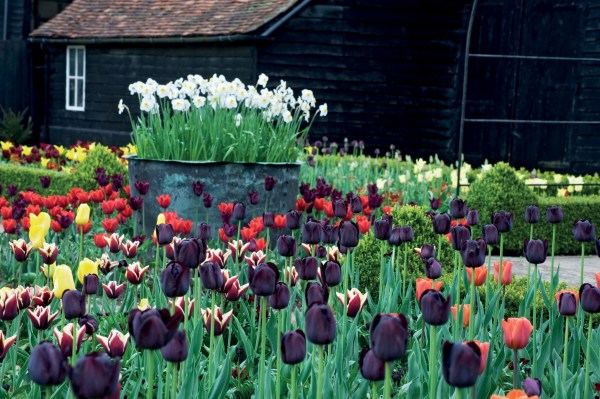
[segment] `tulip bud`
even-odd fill
[[[299,212],[295,210],[290,210],[286,215],[286,228],[291,230],[295,230],[300,228],[302,213]]]
[[[577,311],[577,297],[574,293],[570,291],[562,290],[557,293],[556,295],[559,313],[564,316],[574,316]]]
[[[249,284],[240,285],[239,280],[239,276],[234,276],[227,279],[223,287],[223,292],[225,295],[227,300],[233,302],[239,300],[242,295],[244,294],[249,287]]]
[[[125,273],[126,278],[131,284],[138,285],[143,282],[144,276],[146,272],[149,268],[149,266],[141,267],[140,262],[134,262],[126,268]]]
[[[77,272],[77,276],[80,283],[83,284],[84,282],[84,277],[89,274],[98,275],[98,264],[95,262],[85,257],[79,264]]]
[[[420,307],[425,323],[437,326],[445,324],[448,320],[450,312],[451,302],[450,295],[446,300],[439,291],[433,290],[427,290],[422,295],[420,301]]]
[[[90,208],[88,204],[85,203],[78,205],[75,221],[78,226],[82,226],[87,224],[89,222],[90,214]]]
[[[29,230],[29,238],[32,245],[33,249],[39,249],[43,247],[46,231],[40,226],[31,226]]]
[[[475,286],[481,286],[486,283],[487,273],[487,267],[485,266],[480,266],[482,267],[470,268],[466,268],[469,283],[471,283],[471,279],[473,278],[473,273],[475,276]]]
[[[165,360],[174,363],[179,363],[186,360],[188,356],[188,352],[189,348],[188,343],[186,332],[185,330],[178,330],[173,337],[165,346],[160,349],[161,354]]]
[[[461,249],[461,255],[465,266],[473,268],[482,266],[485,262],[486,254],[486,250],[487,246],[484,240],[480,238],[476,241],[472,240],[467,240],[463,242]]]
[[[73,343],[74,323],[69,323],[60,332],[55,326],[54,330],[54,334],[56,338],[61,352],[64,358],[72,356]],[[85,334],[85,327],[77,328],[77,334],[76,351],[79,351],[82,342]]]
[[[437,234],[449,234],[451,227],[451,221],[450,216],[446,213],[445,213],[435,215],[432,221],[434,232]]]
[[[467,215],[467,219],[466,221],[468,226],[474,226],[478,224],[479,222],[479,220],[478,211],[474,209],[471,210],[470,209]]]
[[[316,222],[309,221],[304,224],[302,228],[302,242],[306,244],[319,244],[321,237],[321,224]]]
[[[15,335],[11,337],[5,337],[0,329],[0,362],[2,362],[5,358],[8,352],[8,349],[16,342],[17,336]]]
[[[328,305],[320,303],[315,303],[307,309],[305,316],[305,327],[307,339],[314,344],[321,345],[326,345],[330,344],[334,341],[336,334],[336,323],[335,318],[331,309]]]
[[[541,396],[542,390],[542,385],[540,380],[536,378],[527,377],[522,383],[522,387],[527,396],[528,397]]]
[[[254,268],[250,267],[248,270],[248,280],[253,294],[259,296],[269,296],[275,293],[277,283],[279,276],[279,272],[275,265],[271,263],[263,263]]]
[[[340,284],[341,280],[341,267],[339,263],[334,261],[327,261],[321,271],[321,281],[325,284],[330,287],[334,287]]]
[[[162,246],[170,244],[172,242],[174,235],[174,230],[172,224],[161,223],[163,224],[158,224],[155,228],[155,232],[158,243],[158,245]]]
[[[548,248],[548,241],[546,240],[543,241],[538,239],[528,240],[526,239],[524,242],[524,250],[525,256],[528,262],[535,265],[538,265],[545,262],[547,256]]]
[[[561,207],[557,206],[552,206],[547,208],[546,213],[546,221],[552,224],[556,224],[562,222],[563,218],[563,212]]]
[[[391,220],[383,218],[385,219],[378,220],[374,222],[373,229],[375,237],[380,240],[388,240],[390,237],[392,229],[392,224]]]
[[[339,240],[339,228],[329,224],[323,224],[322,222],[321,227],[321,242],[324,244],[333,244]]]
[[[538,207],[534,205],[531,205],[526,208],[525,213],[525,219],[527,223],[534,224],[538,223],[540,219],[540,211]]]
[[[234,219],[240,221],[246,218],[246,205],[242,202],[235,202],[233,206],[233,215]]]
[[[389,314],[377,314],[373,319],[370,329],[370,337],[371,347],[376,357],[386,362],[400,359],[405,353],[408,342],[408,321],[403,314],[391,313]]]
[[[414,232],[411,226],[398,226],[393,228],[388,241],[391,245],[397,246],[405,242],[413,241],[414,236]]]
[[[293,256],[296,252],[296,244],[295,240],[292,236],[286,235],[281,235],[277,241],[277,248],[280,255],[285,257],[289,257]]]
[[[499,242],[499,234],[497,229],[495,225],[491,224],[490,224],[483,226],[482,230],[483,236],[483,237],[487,245],[497,245]]]
[[[28,372],[32,381],[42,386],[59,385],[65,380],[67,374],[67,370],[60,350],[54,345],[47,341],[43,341],[33,348],[29,359]]]
[[[267,176],[265,179],[264,183],[265,191],[272,191],[274,187],[278,181],[274,178],[270,176]]]
[[[44,330],[48,328],[58,315],[58,311],[50,315],[50,307],[46,306],[46,307],[39,306],[34,309],[27,309],[27,313],[32,323],[33,327],[39,330]]]
[[[299,329],[287,332],[281,336],[281,358],[283,363],[290,365],[301,363],[304,359],[306,355],[306,338],[304,332]]]
[[[448,341],[444,341],[442,349],[442,369],[444,378],[449,385],[459,388],[470,387],[476,383],[479,372],[481,356],[481,352],[478,345],[472,341],[465,344],[461,343],[453,343]]]
[[[137,308],[130,312],[128,320],[129,331],[133,338],[138,348],[145,349],[158,349],[167,344],[174,335],[177,330],[180,323],[183,319],[183,314],[176,312],[171,317],[169,309],[164,309],[158,310],[153,308],[149,308],[143,311]]]
[[[98,329],[99,328],[98,323],[94,316],[90,315],[91,314],[86,314],[79,319],[78,324],[80,327],[84,327],[85,329],[85,333],[88,335],[93,335]]]
[[[109,398],[116,394],[119,388],[120,360],[112,361],[105,353],[94,352],[86,355],[79,358],[72,370],[69,370],[70,384],[74,395],[79,398]]]
[[[512,262],[508,261],[503,261],[502,267],[503,267],[502,271],[501,282],[502,285],[509,285],[512,281]],[[494,262],[494,278],[496,282],[498,282],[499,268],[499,262]]]
[[[96,338],[102,346],[108,355],[112,358],[119,357],[119,358],[123,356],[126,350],[130,334],[128,333],[124,335],[117,330],[112,329],[108,337],[105,337],[98,334]]]
[[[269,228],[274,226],[275,222],[274,214],[271,212],[265,212],[263,215],[263,224],[265,227],[269,227]]]
[[[573,230],[573,234],[575,239],[580,242],[584,242],[595,241],[595,226],[588,220],[578,220],[574,222]]]
[[[62,302],[63,312],[66,319],[70,320],[74,318],[78,318],[83,316],[86,311],[85,307],[86,303],[84,294],[77,290],[72,289],[65,292],[62,296]]]
[[[374,353],[372,349],[365,349],[360,352],[359,357],[359,368],[362,376],[366,379],[372,381],[380,381],[385,379],[385,362],[377,358]]]
[[[217,263],[208,261],[201,265],[199,269],[201,279],[204,289],[214,290],[221,289],[224,284],[224,279],[223,274],[220,267]]]
[[[298,277],[303,280],[312,280],[316,279],[317,275],[317,270],[319,265],[319,261],[315,257],[309,256],[301,259],[297,258],[294,262],[294,266],[298,274]]]
[[[435,257],[435,248],[433,245],[429,244],[423,244],[421,248],[415,248],[415,250],[423,262],[427,262],[425,261],[430,258]]]
[[[42,247],[38,249],[39,252],[41,256],[44,263],[44,264],[49,265],[55,263],[58,255],[58,248],[54,243],[48,244],[49,243],[44,243]]]
[[[160,274],[160,280],[161,288],[165,296],[172,298],[183,296],[188,293],[190,281],[189,271],[190,269],[177,262],[171,261],[166,266]]]
[[[433,257],[431,257],[426,260],[425,265],[425,274],[427,278],[432,279],[436,279],[440,277],[442,273],[442,269],[441,265],[438,260]]]
[[[329,289],[327,285],[322,286],[322,285],[316,282],[310,282],[306,285],[305,292],[306,307],[309,308],[312,304],[317,303],[327,303],[329,296]]]
[[[339,231],[339,245],[349,248],[354,248],[358,245],[359,237],[359,229],[357,224],[353,222],[349,221],[344,221],[340,224]]]
[[[450,215],[455,219],[460,219],[465,217],[467,213],[467,202],[459,198],[455,198],[451,200],[450,205]]]
[[[14,255],[16,261],[21,263],[26,261],[33,248],[33,243],[27,243],[22,238],[17,240],[12,240],[9,244]]]
[[[600,312],[600,289],[597,287],[595,287],[588,283],[584,283],[580,288],[579,293],[580,303],[581,307],[585,312],[594,314]]]
[[[135,258],[137,254],[137,250],[140,244],[139,241],[134,241],[128,240],[124,243],[121,243],[120,248],[124,255],[126,257],[130,259]]]
[[[470,229],[460,225],[452,227],[451,231],[452,235],[451,236],[451,241],[453,249],[459,251],[462,249],[463,243],[471,239],[470,233]]]
[[[494,213],[492,218],[493,222],[492,222],[496,227],[499,233],[504,233],[509,232],[512,228],[513,223],[514,219],[514,215],[512,212],[501,211]]]
[[[275,292],[269,296],[269,305],[274,309],[278,310],[286,308],[288,306],[290,299],[290,292],[288,287],[286,283],[282,282],[277,282]]]
[[[92,274],[88,274],[84,276],[83,291],[86,295],[96,295],[98,291],[99,287],[99,280],[98,275]]]

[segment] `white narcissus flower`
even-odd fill
[[[242,117],[242,115],[238,113],[235,117],[235,121],[236,127],[239,127],[241,123]]]
[[[237,107],[237,101],[235,97],[233,96],[228,96],[225,100],[225,107],[229,109],[232,109]]]
[[[327,103],[325,103],[320,106],[319,107],[319,112],[322,117],[325,117],[328,113],[328,108]]]
[[[190,105],[189,101],[179,98],[177,98],[172,100],[172,104],[173,110],[180,111],[186,111],[189,109]]]
[[[291,111],[284,111],[282,114],[282,115],[284,122],[289,123],[292,121],[292,116],[290,112]]]
[[[155,107],[156,103],[155,97],[153,96],[146,96],[148,97],[143,97],[140,103],[140,108],[142,111],[149,112]]]
[[[258,85],[265,87],[268,81],[268,76],[263,73],[259,75],[258,81]]]
[[[156,92],[159,97],[159,98],[163,98],[169,96],[170,92],[170,90],[168,86],[164,85],[160,85],[158,86],[157,87]]]
[[[120,99],[118,105],[118,113],[121,114],[122,114],[125,108],[125,104],[124,106],[123,101],[124,100]]]
[[[193,99],[193,103],[195,107],[200,108],[205,105],[206,99],[206,98],[202,96],[195,96]]]

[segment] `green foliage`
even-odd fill
[[[32,118],[25,116],[28,110],[26,107],[21,113],[16,113],[10,109],[6,110],[0,106],[0,110],[2,114],[0,121],[0,139],[6,141],[10,141],[16,145],[22,144],[29,139],[32,133]]]
[[[63,195],[71,189],[74,185],[74,175],[64,172],[59,172],[41,169],[31,168],[26,168],[20,165],[13,165],[7,164],[5,165],[0,165],[0,183],[4,188],[8,185],[16,185],[18,189],[24,191],[30,188],[43,195]],[[51,183],[48,189],[43,189],[40,182],[41,176],[47,176],[51,178]]]
[[[514,213],[513,230],[505,235],[504,244],[505,253],[521,253],[524,239],[529,237],[529,224],[523,219],[526,207],[538,202],[537,196],[517,177],[514,169],[506,163],[500,162],[486,172],[470,186],[467,198],[469,208],[479,210],[481,224],[491,223],[491,213],[503,210]]]
[[[86,157],[78,166],[74,175],[74,181],[75,185],[87,191],[88,190],[97,189],[97,183],[95,177],[95,170],[98,168],[104,168],[107,175],[110,176],[114,174],[127,174],[127,169],[115,156],[107,147],[100,145],[96,145],[94,149],[90,151]],[[125,184],[127,184],[127,179],[125,175]]]
[[[426,213],[424,207],[412,206],[393,209],[392,214],[395,226],[403,226],[408,225],[412,227],[415,233],[413,241],[407,244],[408,252],[407,272],[409,280],[424,277],[424,266],[414,248],[419,248],[426,243],[435,245],[437,250],[438,244],[438,235],[433,232],[431,220]],[[371,232],[361,239],[355,251],[355,262],[361,266],[360,286],[365,288],[372,296],[374,300],[378,299],[380,264],[380,245],[384,245],[384,253],[391,256],[392,248],[388,243],[377,240]],[[451,268],[453,251],[447,239],[442,236],[442,257],[440,261],[443,268]],[[404,259],[403,245],[396,248],[396,267],[402,267]],[[439,257],[438,251],[435,257]]]

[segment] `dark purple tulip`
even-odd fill
[[[263,225],[266,227],[273,227],[275,223],[274,222],[274,214],[271,212],[265,212],[263,215]]]
[[[175,260],[188,268],[197,268],[206,258],[206,249],[201,239],[185,238],[175,245]]]
[[[319,262],[317,258],[310,256],[308,256],[301,259],[297,258],[294,262],[294,267],[298,274],[298,278],[305,280],[312,280],[316,279],[317,275],[317,271],[319,264]]]
[[[461,249],[461,255],[464,263],[466,267],[470,267],[474,268],[484,265],[486,256],[486,251],[487,247],[485,241],[481,238],[474,240],[467,240],[463,242]]]
[[[97,182],[100,187],[104,187],[108,185],[110,181],[108,176],[106,175],[104,171],[103,171],[100,173],[96,174],[96,178]]]
[[[170,341],[164,346],[160,348],[160,352],[164,359],[170,362],[175,363],[179,363],[186,360],[188,356],[189,347],[186,332],[185,330],[178,330]]]
[[[71,289],[64,292],[62,298],[62,306],[64,315],[66,319],[70,320],[76,318],[82,317],[86,312],[86,306],[85,295],[79,291],[75,289]]]
[[[206,192],[204,193],[203,194],[203,206],[206,208],[211,208],[214,198],[213,196]]]
[[[452,218],[457,219],[464,218],[467,214],[467,202],[459,198],[455,198],[451,200],[450,205],[450,214]]]
[[[124,186],[124,178],[123,174],[113,174],[111,178],[112,187],[113,189],[118,191],[119,190]]]
[[[378,359],[375,355],[372,349],[365,349],[360,352],[359,357],[359,368],[362,376],[366,379],[370,381],[380,381],[385,379],[385,362]]]
[[[318,244],[321,239],[321,224],[313,221],[307,221],[302,227],[302,242],[306,244]]]
[[[558,305],[559,313],[564,316],[574,316],[577,311],[577,299],[575,295],[571,292],[564,292],[560,294],[558,301]]]
[[[275,265],[271,263],[263,263],[254,268],[250,267],[248,270],[248,279],[252,292],[257,296],[269,296],[275,293],[277,281],[279,276],[279,272]]]
[[[525,219],[527,223],[534,224],[539,222],[540,218],[540,211],[538,207],[534,205],[531,205],[526,208],[525,213]]]
[[[589,313],[595,314],[600,312],[600,289],[588,283],[584,283],[581,287],[579,291],[580,299],[580,304],[583,310]]]
[[[199,197],[203,195],[205,187],[205,183],[198,181],[196,181],[192,183],[192,186],[194,194]]]
[[[354,195],[350,198],[349,202],[350,208],[352,213],[357,214],[363,212],[363,206],[360,197]]]
[[[267,176],[265,179],[264,184],[265,190],[268,191],[272,191],[277,182],[277,180],[270,176]]]
[[[237,226],[238,225],[233,225],[226,223],[223,224],[223,229],[226,236],[230,238],[237,234],[238,229]]]
[[[297,364],[303,361],[306,355],[306,338],[304,332],[299,329],[287,332],[281,336],[281,356],[283,363],[291,365]]]
[[[388,240],[390,237],[392,229],[392,220],[384,218],[380,220],[375,221],[373,225],[373,229],[375,237],[380,240]]]
[[[428,258],[435,257],[435,247],[431,244],[424,244],[420,249],[420,256],[421,260],[425,262]]]
[[[546,213],[546,218],[547,222],[554,224],[556,224],[562,222],[563,218],[563,212],[561,207],[557,206],[552,206],[547,208]]]
[[[447,299],[438,291],[429,289],[422,294],[420,301],[420,307],[425,323],[437,326],[445,324],[448,320],[450,312],[451,302],[451,298],[449,295]]]
[[[234,219],[240,221],[245,219],[246,215],[246,205],[242,202],[235,202],[233,208],[233,215]]]
[[[65,229],[69,227],[73,222],[73,218],[71,215],[71,214],[66,213],[58,217],[57,220],[63,229]]]
[[[405,353],[408,342],[408,321],[403,314],[392,313],[388,314],[377,314],[372,321],[370,331],[370,337],[371,347],[376,357],[383,361],[392,361],[400,359]]]
[[[536,239],[528,240],[526,239],[524,242],[524,250],[525,256],[528,262],[532,264],[538,265],[545,262],[547,256],[548,250],[548,240],[542,240]]]
[[[468,226],[474,226],[478,224],[479,222],[479,218],[478,211],[474,209],[470,210],[469,210],[466,221]]]
[[[527,377],[522,383],[522,387],[524,392],[526,393],[527,397],[540,396],[541,396],[542,389],[542,385],[540,380],[536,378]]]
[[[160,282],[162,290],[165,296],[172,298],[184,296],[188,292],[190,281],[189,269],[180,263],[179,262],[171,261],[166,266],[160,274]]]
[[[445,213],[435,215],[432,221],[434,232],[437,234],[449,234],[451,227],[451,221],[450,216],[446,213]]]
[[[499,234],[497,228],[493,224],[490,224],[483,226],[482,231],[483,237],[487,245],[497,245],[499,242]]]
[[[292,236],[288,235],[281,235],[277,241],[277,245],[278,253],[282,256],[287,257],[291,257],[295,255],[296,251],[296,244],[295,240]]]
[[[18,191],[18,189],[16,185],[7,185],[6,190],[7,188],[7,196],[11,197],[16,195]]]
[[[86,295],[93,295],[97,294],[99,287],[99,280],[98,275],[94,274],[89,274],[84,276],[83,290]]]
[[[439,198],[430,198],[430,206],[433,211],[434,211],[438,210],[441,204],[441,202]]]
[[[157,349],[161,348],[169,342],[176,332],[180,323],[183,319],[183,313],[176,312],[171,317],[169,309],[158,309],[152,308],[142,311],[138,307],[129,312],[128,323],[129,331],[139,349]]]
[[[223,274],[221,270],[220,265],[215,262],[206,262],[200,266],[200,276],[204,289],[214,290],[221,289],[224,284],[224,279]]]
[[[339,245],[349,248],[353,248],[358,245],[359,237],[359,229],[357,224],[353,222],[349,221],[344,221],[340,224],[339,231]]]
[[[321,227],[321,242],[325,244],[333,244],[337,242],[339,238],[339,228],[334,226],[330,224],[322,224]]]
[[[392,228],[388,241],[390,245],[398,246],[402,243],[401,238],[401,226],[397,226]]]
[[[462,247],[463,243],[471,239],[470,230],[466,227],[459,225],[452,227],[451,231],[452,235],[451,236],[451,241],[453,249],[460,251]]]
[[[449,385],[459,388],[470,387],[475,385],[479,374],[481,353],[478,345],[474,342],[462,343],[453,343],[448,341],[444,341],[442,349],[442,369],[444,378]]]
[[[334,216],[338,218],[344,218],[347,214],[348,203],[344,200],[338,200],[333,202],[333,206]]]
[[[205,242],[209,242],[212,237],[212,232],[211,227],[208,223],[202,222],[197,226],[197,237]],[[207,248],[204,246],[203,244],[204,248]]]
[[[513,223],[514,219],[514,215],[512,212],[500,211],[495,213],[494,213],[492,218],[492,222],[496,227],[499,233],[504,233],[509,232],[512,228]]]
[[[317,303],[327,303],[329,296],[329,289],[327,285],[322,286],[322,285],[316,282],[311,282],[306,285],[305,293],[305,297],[307,308],[311,306],[312,304]]]
[[[139,197],[133,196],[128,199],[128,203],[131,208],[133,211],[137,211],[141,209],[143,205],[144,198],[143,197]]]
[[[286,283],[282,282],[278,282],[276,285],[275,292],[269,296],[269,306],[277,310],[283,309],[287,307],[289,303],[290,299],[290,291]]]
[[[323,283],[330,287],[334,287],[340,284],[341,278],[341,269],[340,264],[334,261],[327,261],[322,269],[321,274],[322,275],[321,279]]]
[[[87,314],[78,319],[78,323],[79,327],[85,327],[85,334],[89,335],[93,335],[98,329],[99,327],[98,323],[96,319],[93,315]]]
[[[42,386],[59,385],[66,379],[67,371],[62,354],[56,346],[47,341],[43,341],[34,347],[30,354],[28,369],[29,375],[32,381]]]
[[[150,186],[149,182],[137,180],[134,184],[134,186],[140,195],[145,196],[148,192]]]
[[[575,239],[580,242],[584,242],[595,241],[595,225],[588,220],[578,220],[574,222],[573,229],[573,234]]]
[[[120,361],[119,359],[113,362],[105,353],[94,352],[80,357],[73,368],[68,370],[71,388],[76,398],[81,399],[110,398],[114,396],[118,391],[119,387]]]
[[[308,340],[314,344],[321,345],[326,345],[330,344],[334,341],[336,334],[336,321],[333,313],[331,309],[327,304],[315,303],[307,309],[305,316],[305,329]]]
[[[425,265],[425,274],[427,278],[434,279],[441,277],[442,271],[441,265],[438,260],[433,257],[431,257],[426,260]]]
[[[327,257],[328,254],[327,249],[325,246],[318,246],[316,251],[315,252],[315,256],[322,259]]]
[[[368,202],[369,208],[373,210],[378,208],[382,205],[384,198],[382,195],[378,194],[374,193],[376,194],[369,194],[368,197]]]
[[[302,217],[302,213],[295,210],[290,210],[286,215],[286,228],[291,230],[295,230],[300,228],[301,221]]]
[[[41,176],[39,177],[40,183],[43,189],[47,189],[50,186],[51,182],[51,177],[47,176]]]
[[[247,194],[249,202],[252,205],[257,205],[259,202],[259,196],[258,192],[254,191],[251,191]]]
[[[160,224],[155,227],[155,231],[157,240],[159,245],[162,246],[170,244],[172,242],[174,235],[174,230],[172,224],[163,223],[165,224]]]

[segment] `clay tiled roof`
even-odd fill
[[[291,8],[299,0],[74,0],[63,12],[34,31],[31,36],[36,37],[78,39],[95,38],[133,38],[193,36],[216,36],[242,34],[253,32],[259,28]]]

